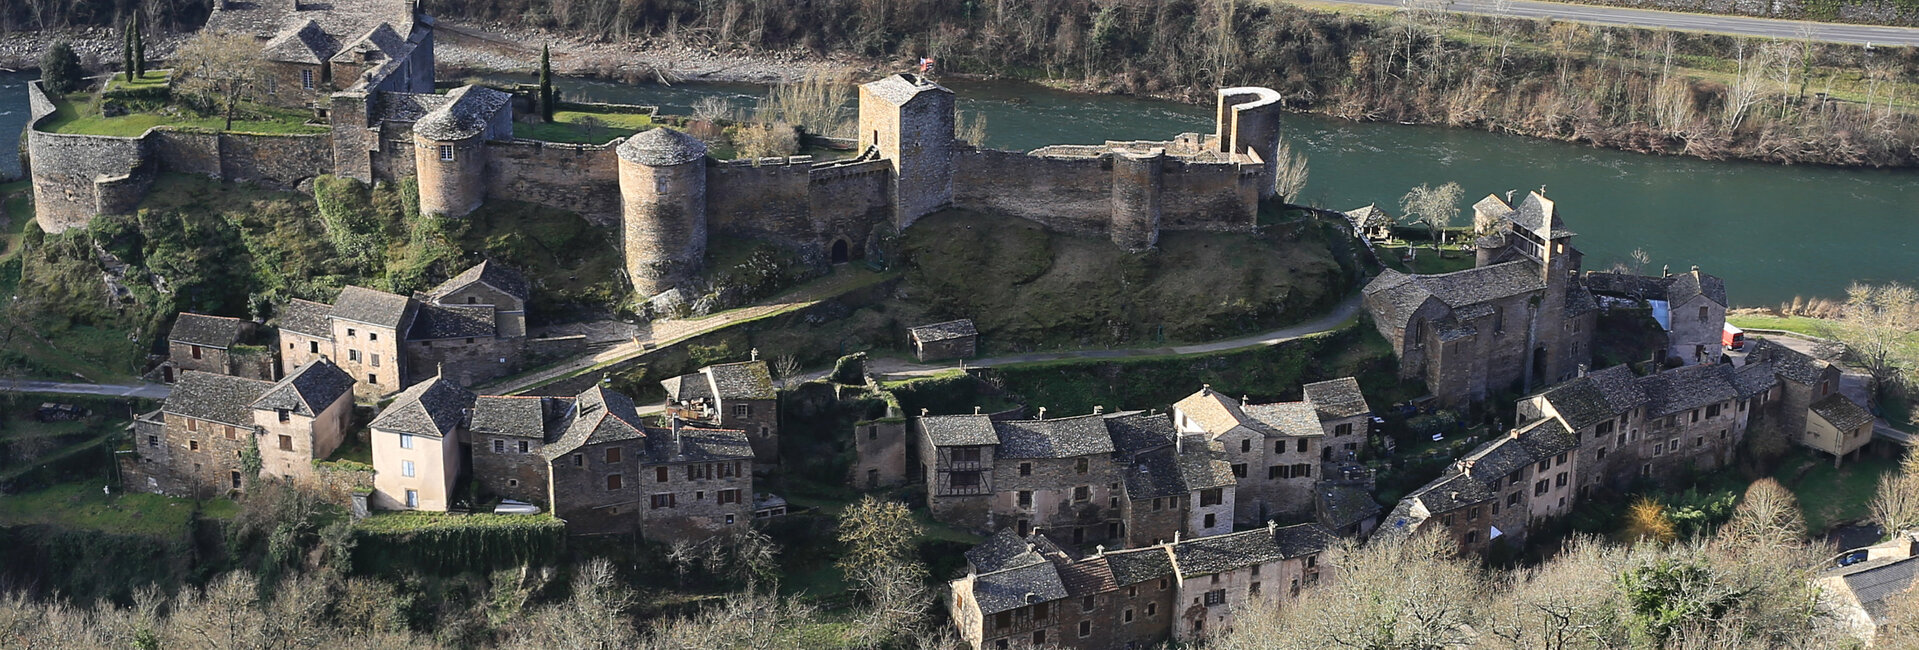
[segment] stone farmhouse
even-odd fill
[[[983,414],[918,417],[913,424],[929,508],[938,520],[978,530],[1014,529],[1021,537],[1038,528],[1075,545],[1142,546],[1181,536],[1200,537],[1232,532],[1235,524],[1256,525],[1278,516],[1311,516],[1317,511],[1315,477],[1351,459],[1364,441],[1370,416],[1354,380],[1342,379],[1307,386],[1308,401],[1246,406],[1207,387],[1176,404],[1171,413],[1121,412],[1048,419],[1043,408],[1036,420],[998,419]],[[1345,530],[1367,516],[1337,522]]]
[[[1190,643],[1231,628],[1235,609],[1250,603],[1283,604],[1323,578],[1330,579],[1330,569],[1319,561],[1335,537],[1323,527],[1311,523],[1282,527],[1271,525],[1237,533],[1181,541],[1176,539],[1132,550],[1105,550],[1082,556],[1060,548],[1043,534],[1020,536],[1003,529],[966,553],[968,574],[949,583],[948,610],[961,638],[968,648],[1053,647],[1093,650],[1152,647],[1168,640]]]
[[[978,330],[969,318],[908,328],[908,334],[916,359],[922,363],[948,359],[964,359],[976,356],[977,350]]]
[[[164,383],[173,383],[179,374],[190,371],[247,377],[253,379],[272,380],[277,374],[271,349],[257,349],[257,354],[242,346],[255,336],[256,323],[242,319],[183,312],[178,315],[168,335],[168,360],[157,369]]]
[[[1495,392],[1523,393],[1570,379],[1591,360],[1594,329],[1601,308],[1647,305],[1668,332],[1669,344],[1655,355],[1661,362],[1717,363],[1727,301],[1723,280],[1694,270],[1687,274],[1653,277],[1608,273],[1579,275],[1582,257],[1551,200],[1534,191],[1515,207],[1490,194],[1474,205],[1475,223],[1492,225],[1476,239],[1475,268],[1450,273],[1423,275],[1386,270],[1363,289],[1365,306],[1380,334],[1392,344],[1403,379],[1421,379],[1443,406],[1458,407],[1482,403]]]
[[[1586,373],[1520,400],[1516,408],[1521,424],[1508,435],[1481,445],[1432,482],[1411,493],[1382,521],[1378,535],[1407,535],[1423,527],[1438,527],[1470,552],[1483,551],[1499,536],[1519,544],[1536,522],[1560,516],[1596,489],[1619,492],[1639,477],[1669,483],[1692,471],[1708,471],[1730,465],[1745,438],[1754,426],[1770,425],[1802,444],[1840,459],[1856,454],[1871,439],[1872,415],[1837,390],[1838,369],[1780,345],[1762,340],[1744,365],[1718,364],[1689,365],[1637,377],[1628,365]]]
[[[579,213],[599,225],[618,227],[632,286],[648,297],[675,287],[699,274],[709,236],[745,237],[780,243],[819,260],[838,262],[863,257],[881,234],[900,232],[927,214],[953,207],[994,210],[1034,220],[1057,230],[1106,236],[1127,249],[1151,248],[1162,230],[1252,230],[1259,200],[1273,196],[1280,109],[1278,93],[1264,88],[1221,88],[1213,134],[1180,134],[1169,140],[1052,146],[1029,152],[982,149],[955,139],[954,93],[923,76],[894,75],[860,86],[856,157],[819,163],[808,157],[713,161],[701,141],[673,128],[658,128],[600,145],[571,145],[515,138],[513,122],[532,119],[532,99],[474,85],[434,92],[433,23],[411,0],[347,0],[331,3],[279,0],[219,1],[207,28],[256,35],[274,78],[255,100],[311,109],[332,128],[322,135],[191,134],[161,126],[135,139],[30,131],[27,138],[40,225],[49,233],[84,225],[96,214],[130,212],[163,170],[290,186],[326,173],[373,183],[417,176],[422,211],[458,218],[495,197],[527,201]],[[54,112],[54,101],[36,86],[30,90],[31,119],[36,125]],[[654,115],[655,107],[608,105],[606,109]]]
[[[769,470],[779,463],[779,409],[778,394],[767,363],[758,359],[756,349],[750,361],[704,367],[698,372],[662,380],[661,384],[667,394],[665,409],[668,416],[715,428],[731,429],[746,432],[751,440],[757,470]]]
[[[295,299],[277,310],[278,349],[283,367],[293,367],[317,358],[329,358],[361,380],[357,393],[362,401],[375,401],[430,377],[443,377],[463,387],[509,374],[522,366],[577,351],[579,338],[539,338],[526,336],[525,307],[529,290],[525,277],[498,262],[485,261],[453,277],[425,294],[409,297],[357,286],[344,287],[331,305]]]
[[[538,505],[562,518],[574,534],[636,533],[653,540],[699,539],[744,525],[752,516],[752,446],[743,431],[689,426],[673,417],[667,427],[648,426],[628,397],[596,386],[573,397],[477,396],[444,379],[434,378],[403,391],[371,424],[376,475],[371,506],[382,509],[444,511],[454,507],[454,487],[464,474],[475,484],[481,497],[500,497]]]
[[[277,382],[189,370],[183,372],[160,409],[137,417],[132,428],[136,453],[121,460],[126,489],[174,495],[203,496],[245,487],[244,454],[249,449],[257,450],[260,460],[258,476],[297,480],[312,476],[312,461],[329,456],[344,439],[352,416],[353,377],[324,358],[295,368]]]

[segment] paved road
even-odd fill
[[[1810,37],[1814,40],[1842,43],[1885,45],[1919,45],[1919,28],[1909,28],[1784,20],[1709,14],[1699,14],[1527,0],[1512,0],[1502,3],[1491,0],[1446,0],[1448,11],[1530,18],[1546,17],[1594,24],[1631,26],[1791,39]],[[1403,6],[1401,0],[1321,0],[1328,2],[1395,8]]]
[[[7,379],[0,379],[0,391],[120,397],[133,397],[153,399],[165,399],[170,393],[170,386],[163,384],[142,383],[138,384],[107,384],[71,383]]]
[[[1209,343],[1181,346],[1104,350],[1086,350],[1009,355],[964,361],[964,367],[989,367],[1070,359],[1119,359],[1141,357],[1214,353],[1259,346],[1268,346],[1337,329],[1357,314],[1361,301],[1359,295],[1355,294],[1336,306],[1328,313],[1310,321],[1260,334]],[[894,358],[881,358],[869,361],[869,370],[876,375],[888,378],[900,378],[931,375],[960,369],[961,365],[939,365],[917,364]],[[802,376],[808,380],[822,378],[831,371],[821,371]]]

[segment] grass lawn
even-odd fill
[[[34,372],[27,373],[37,378],[69,381],[78,377],[99,383],[133,380],[142,357],[138,344],[129,340],[127,331],[88,325],[70,325],[48,334],[44,340],[31,344],[14,345],[15,350],[32,363]]]
[[[139,112],[113,117],[103,116],[93,96],[76,93],[56,103],[56,112],[40,127],[44,131],[57,133],[136,137],[157,126],[167,126],[214,131],[225,130],[225,119],[218,116],[200,116],[183,111],[181,115],[168,115],[150,112]],[[243,119],[234,119],[231,132],[276,135],[326,133],[330,127],[305,123],[312,116],[300,111],[246,104],[240,112]]]
[[[1781,317],[1775,316],[1728,316],[1725,322],[1743,329],[1768,329],[1788,331],[1813,336],[1822,336],[1826,321],[1822,319],[1796,316]]]
[[[1416,247],[1415,258],[1410,265],[1401,261],[1408,245],[1402,242],[1394,244],[1382,244],[1375,247],[1382,264],[1402,272],[1421,274],[1440,274],[1473,268],[1476,260],[1472,251],[1454,248],[1449,246],[1444,249],[1444,255],[1438,254],[1428,245],[1421,244]]]
[[[30,181],[24,180],[0,185],[0,216],[4,216],[6,222],[0,225],[0,264],[17,256],[20,244],[20,239],[28,223],[34,220],[34,212],[32,207]],[[0,296],[10,295],[12,291],[12,283],[0,279]]]
[[[558,143],[583,144],[603,144],[615,138],[628,136],[654,127],[651,116],[646,114],[593,112],[561,110],[555,112],[554,121],[537,124],[514,124],[514,137]]]
[[[168,85],[170,74],[165,70],[149,70],[129,81],[124,74],[116,74],[110,77],[105,88],[105,92],[110,93],[117,91],[139,91],[163,87]]]
[[[1831,460],[1805,451],[1796,451],[1783,461],[1773,477],[1794,493],[1804,514],[1809,531],[1816,536],[1835,526],[1867,518],[1870,514],[1868,506],[1876,490],[1879,477],[1886,472],[1896,470],[1897,460],[1869,456],[1835,469]]]
[[[195,506],[194,501],[144,493],[104,494],[98,485],[64,484],[36,492],[0,497],[0,525],[54,525],[68,528],[175,539],[184,535]],[[222,498],[202,503],[204,515],[230,517],[238,508],[233,502]]]

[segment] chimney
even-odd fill
[[[973,407],[973,415],[980,415],[982,411],[982,407],[977,405]]]
[[[1093,408],[1093,414],[1098,415],[1103,413],[1103,405],[1095,405]]]
[[[1507,203],[1510,204],[1514,199],[1515,194],[1517,190],[1509,189],[1506,193],[1505,198]]]
[[[1241,405],[1247,404],[1251,401],[1246,394],[1242,394],[1240,401]]]
[[[930,408],[922,408],[920,414],[921,417],[927,417],[930,413]],[[976,406],[975,412],[976,415],[978,410]]]
[[[1662,265],[1662,276],[1666,277],[1670,277],[1670,265]]]
[[[1212,395],[1211,387],[1209,383],[1202,385],[1202,394],[1207,395]]]
[[[668,447],[676,452],[680,451],[681,439],[681,430],[682,420],[678,417],[668,417],[668,438],[667,443]]]
[[[1046,416],[1047,408],[1042,406],[1038,408],[1036,420],[1044,420],[1045,416]]]
[[[1181,533],[1179,530],[1175,530],[1173,538],[1173,544],[1178,544],[1181,540]]]
[[[1586,377],[1588,374],[1588,364],[1582,363],[1577,365],[1577,377]]]
[[[1700,267],[1694,263],[1690,269],[1692,273],[1696,274],[1700,271]]]
[[[750,350],[750,360],[755,361],[759,360],[759,351],[756,346]]]

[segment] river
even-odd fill
[[[1297,114],[1286,118],[1284,135],[1311,158],[1311,177],[1302,202],[1343,211],[1376,202],[1397,214],[1397,201],[1412,185],[1458,182],[1467,189],[1459,224],[1470,224],[1470,204],[1487,194],[1546,188],[1587,257],[1587,268],[1603,269],[1641,247],[1652,257],[1648,273],[1668,265],[1675,273],[1696,265],[1727,280],[1734,305],[1774,305],[1798,295],[1840,298],[1850,282],[1919,282],[1919,171],[1824,168],[1651,156],[1479,131],[1345,121]],[[1123,97],[1076,94],[1021,83],[953,81],[961,112],[986,116],[987,146],[1026,150],[1049,144],[1164,138],[1183,131],[1211,131],[1211,107]],[[569,98],[660,105],[666,112],[685,113],[701,97],[718,96],[748,108],[765,88],[746,84],[631,85],[563,78],[560,88]],[[12,142],[26,114],[20,74],[0,76],[0,171],[15,163]],[[528,77],[499,77],[523,83]]]

